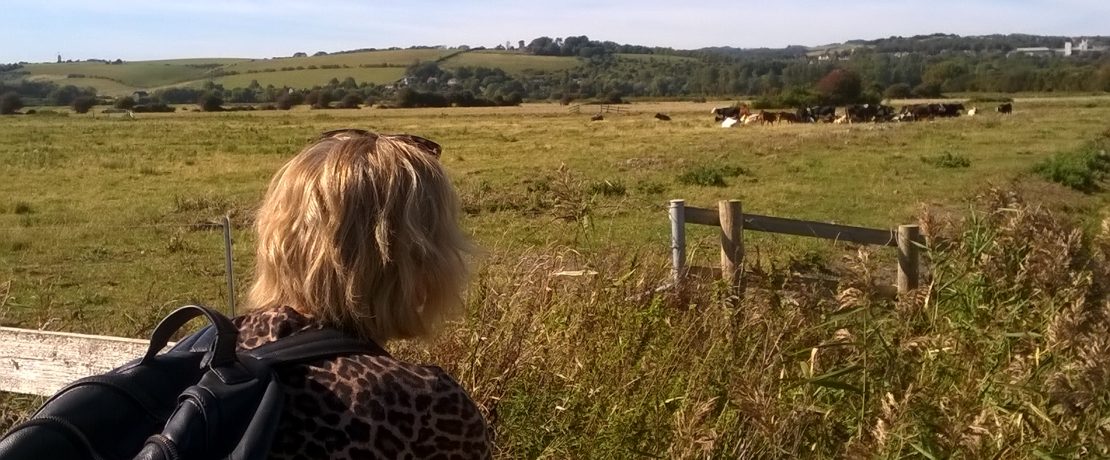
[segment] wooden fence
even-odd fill
[[[597,113],[610,113],[625,114],[630,113],[630,109],[624,106],[608,104],[597,105]],[[582,113],[583,104],[576,104],[568,107],[568,112],[575,114]]]
[[[915,289],[919,286],[919,252],[922,242],[919,225],[903,225],[891,230],[876,229],[743,213],[741,202],[737,200],[721,200],[716,210],[685,206],[685,200],[670,200],[669,210],[671,229],[672,268],[675,286],[679,285],[686,276],[686,254],[685,227],[686,223],[720,227],[721,265],[722,277],[737,289],[740,285],[744,254],[742,234],[744,230],[766,232],[850,242],[860,244],[897,247],[898,254],[896,286],[900,294]]]

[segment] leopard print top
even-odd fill
[[[329,359],[309,365],[296,365],[280,370],[278,377],[287,392],[285,408],[270,455],[270,459],[488,459],[492,455],[487,426],[477,407],[461,387],[441,368],[404,363],[388,356],[355,355]],[[239,348],[250,349],[304,330],[323,328],[319,323],[286,306],[255,311],[233,320],[240,330]]]

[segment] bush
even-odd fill
[[[130,96],[126,96],[117,98],[113,106],[118,109],[129,110],[133,109],[135,107],[136,103],[135,99]]]
[[[81,96],[73,100],[71,105],[73,109],[76,113],[83,114],[88,112],[95,106],[97,102],[95,97]]]
[[[351,93],[343,97],[339,104],[339,108],[352,109],[358,109],[362,98],[357,94]]]
[[[0,96],[0,115],[7,115],[14,114],[24,106],[21,98],[16,92],[9,92]]]
[[[589,185],[586,192],[591,195],[600,195],[608,197],[616,197],[625,196],[627,192],[625,185],[621,182],[616,180],[612,181],[606,180],[604,181],[596,182]]]
[[[1087,193],[1098,191],[1110,172],[1110,154],[1106,153],[1110,145],[1110,137],[1105,137],[1099,141],[1092,143],[1077,151],[1057,154],[1035,166],[1033,171],[1047,180],[1067,186],[1073,189]]]
[[[723,187],[727,185],[724,179],[744,175],[751,175],[750,171],[742,167],[728,166],[707,166],[703,165],[695,168],[684,173],[678,177],[678,181],[683,184],[688,185]]]
[[[197,102],[198,107],[203,111],[208,112],[216,112],[224,110],[222,106],[223,102],[222,98],[214,92],[208,92],[201,96],[201,97]]]
[[[911,97],[913,93],[913,91],[910,85],[905,83],[896,83],[887,87],[883,94],[886,99],[905,99]]]
[[[858,73],[845,69],[834,69],[821,79],[816,86],[816,90],[827,103],[836,105],[854,103],[859,99],[863,89],[862,80]]]
[[[133,112],[138,113],[171,113],[175,111],[175,108],[163,103],[151,103],[147,104],[141,104],[137,105],[133,108]]]
[[[933,83],[923,83],[913,88],[912,93],[913,96],[923,98],[938,98],[943,96],[942,94],[940,85]]]
[[[926,157],[925,156],[921,157],[921,161],[934,166],[944,168],[966,168],[970,167],[970,159],[963,155],[946,152],[944,154]]]

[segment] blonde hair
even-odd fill
[[[439,160],[423,147],[400,137],[371,135],[327,137],[305,148],[275,174],[256,218],[257,248],[255,279],[248,296],[251,310],[285,305],[333,327],[379,342],[430,335],[441,320],[456,312],[462,304],[461,295],[469,274],[467,259],[472,247],[458,225],[459,209],[457,196]]]

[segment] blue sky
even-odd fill
[[[941,32],[962,34],[1021,33],[1076,36],[1110,34],[1110,0],[942,0],[920,1],[878,0],[779,0],[775,1],[655,0],[586,0],[453,2],[449,1],[259,0],[3,0],[0,4],[0,62],[51,62],[58,53],[69,59],[100,58],[132,60],[191,57],[260,57],[287,56],[295,52],[335,51],[358,48],[421,45],[452,45],[490,46],[543,36],[587,35],[593,39],[654,46],[693,48],[708,46],[779,47],[794,44],[811,46],[854,39]]]

